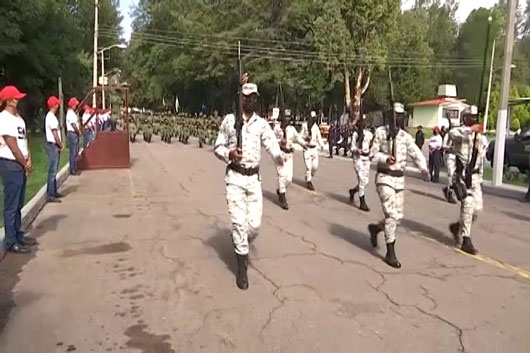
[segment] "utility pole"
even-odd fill
[[[491,28],[492,17],[490,16],[489,15],[488,20],[486,35],[486,39],[484,48],[483,59],[483,65],[481,75],[480,87],[479,89],[478,102],[477,106],[480,111],[482,108],[482,98],[484,82],[484,76],[486,68],[487,55],[488,51],[489,44],[489,40]]]
[[[95,0],[95,8],[94,12],[95,16],[94,25],[94,41],[93,64],[93,88],[97,87],[98,84],[97,79],[97,66],[98,44],[98,0]],[[96,93],[94,90],[92,104],[93,108],[96,108],[96,104],[97,102],[96,97]]]
[[[508,115],[508,101],[510,88],[511,70],[515,24],[516,0],[508,0],[508,16],[505,30],[506,36],[505,41],[503,63],[501,87],[498,116],[497,122],[496,137],[494,156],[493,173],[492,182],[494,186],[498,186],[502,185],[505,148],[506,130],[506,126]]]
[[[495,48],[496,42],[497,41],[493,40],[492,49],[490,68],[489,79],[485,110],[484,117],[483,129],[483,133],[485,133],[487,129],[488,118],[489,112],[490,100],[492,84],[493,71],[494,63]]]
[[[102,89],[101,93],[102,101],[102,109],[103,109],[107,108],[105,106],[105,75],[104,56],[104,51],[101,51],[101,83]]]

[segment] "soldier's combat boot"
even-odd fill
[[[308,182],[307,183],[307,188],[312,191],[315,191],[315,189],[311,181],[310,181]]]
[[[349,200],[352,204],[354,201],[354,197],[355,195],[358,191],[358,187],[356,187],[354,188],[349,190]]]
[[[247,271],[248,261],[248,255],[242,255],[236,254],[237,262],[237,272],[236,283],[239,289],[245,290],[248,289],[249,284],[248,283]]]
[[[449,228],[451,233],[453,236],[456,244],[460,243],[459,242],[460,223],[458,222],[450,224]]]
[[[360,196],[360,204],[359,209],[366,212],[369,212],[370,210],[365,201],[365,197],[364,196]]]
[[[280,205],[284,210],[288,210],[289,208],[286,198],[286,194],[284,193],[279,193],[279,199]]]
[[[401,268],[401,264],[398,260],[395,253],[395,241],[387,244],[387,252],[384,260],[386,263],[392,267],[397,268]]]
[[[454,199],[452,190],[448,189],[450,188],[445,187],[443,190],[444,195],[447,201],[448,202],[452,204],[456,204],[456,200]]]
[[[463,237],[463,242],[461,248],[461,250],[471,255],[475,255],[479,252],[474,247],[472,243],[471,238],[466,236],[467,237]]]
[[[378,246],[377,237],[378,233],[379,233],[384,230],[383,229],[380,224],[370,224],[369,223],[368,228],[370,235],[370,239],[371,243],[374,248]]]

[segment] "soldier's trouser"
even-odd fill
[[[254,237],[258,234],[262,216],[262,194],[261,183],[256,175],[252,176],[244,177],[247,181],[244,186],[231,184],[227,184],[226,189],[226,195],[229,214],[232,222],[232,234],[235,252],[240,255],[247,255],[249,250],[248,236]]]
[[[397,190],[385,184],[377,184],[377,190],[382,206],[383,212],[385,217],[384,222],[384,226],[385,240],[387,244],[394,242],[396,238],[395,237],[396,229],[398,225],[403,217],[404,199],[404,190]]]
[[[471,228],[473,220],[473,216],[479,212],[483,207],[482,189],[481,182],[481,178],[479,174],[473,174],[472,179],[472,183],[471,188],[468,189],[468,196],[461,202],[460,219],[460,231],[462,237],[471,237]]]
[[[318,150],[315,146],[315,148],[310,148],[306,150],[305,150],[303,154],[306,168],[306,173],[305,178],[306,182],[310,182],[316,173],[319,163],[318,154]]]
[[[357,156],[353,158],[354,167],[358,180],[358,188],[359,196],[362,197],[365,195],[365,190],[368,185],[369,181],[370,163],[369,157],[357,157]]]
[[[278,182],[279,186],[278,189],[280,193],[285,193],[287,188],[292,181],[293,175],[293,153],[283,153],[284,160],[284,164],[281,166],[277,166],[278,178]]]
[[[450,189],[452,184],[454,175],[456,168],[456,164],[455,155],[450,153],[446,153],[445,156],[444,160],[447,171],[448,176],[447,183],[447,188]]]

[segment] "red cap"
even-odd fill
[[[438,133],[440,132],[440,128],[437,126],[436,125],[433,129],[433,131],[434,131]]]
[[[58,98],[54,96],[50,96],[47,101],[47,105],[49,109],[59,105],[61,104],[61,102]]]
[[[14,99],[18,100],[23,99],[26,95],[27,94],[21,92],[14,86],[6,86],[0,90],[0,101],[6,101],[12,99]]]
[[[70,108],[74,108],[78,106],[80,102],[75,98],[71,98],[68,102],[68,107]]]
[[[86,112],[90,112],[92,108],[89,106],[88,105],[84,105],[83,110]]]

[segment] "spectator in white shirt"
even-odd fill
[[[50,96],[47,101],[47,105],[49,110],[45,118],[45,125],[46,147],[48,158],[48,170],[47,193],[47,201],[56,203],[61,202],[60,199],[62,196],[57,189],[56,175],[59,167],[60,152],[64,151],[64,146],[61,140],[61,133],[58,120],[55,114],[60,106],[61,102],[56,96]]]
[[[92,140],[93,133],[92,130],[92,122],[94,121],[95,117],[93,114],[93,110],[88,105],[84,105],[84,112],[82,118],[82,122],[84,130],[83,141],[83,147],[86,149]]]
[[[75,110],[79,104],[79,101],[75,98],[71,98],[68,102],[68,110],[66,116],[66,124],[67,136],[69,148],[69,167],[71,175],[80,175],[77,166],[77,158],[79,147],[79,138],[81,134],[81,131],[79,127],[79,119],[77,114]]]
[[[439,175],[440,169],[443,163],[442,151],[443,143],[442,138],[440,135],[440,130],[438,126],[433,127],[433,135],[429,141],[429,169],[431,181],[434,183],[439,183]]]
[[[28,253],[32,250],[28,247],[36,244],[36,240],[30,237],[26,237],[21,230],[22,221],[21,212],[24,202],[27,177],[32,169],[31,155],[28,146],[24,119],[18,114],[17,107],[19,100],[23,99],[26,95],[13,86],[7,86],[0,90],[0,173],[4,187],[3,193],[4,203],[4,223],[5,231],[4,246],[7,251],[15,253]]]

